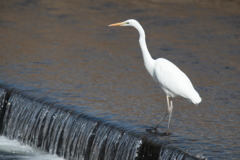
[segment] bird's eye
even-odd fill
[[[126,22],[126,24],[129,24],[129,22]]]

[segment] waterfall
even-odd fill
[[[149,133],[141,133],[124,127],[119,124],[107,122],[99,118],[92,117],[81,113],[71,109],[71,107],[67,107],[56,103],[50,102],[46,99],[41,99],[37,97],[31,97],[28,93],[11,87],[6,85],[0,84],[0,134],[5,136],[10,139],[16,139],[22,143],[27,144],[31,146],[48,152],[52,154],[56,154],[68,160],[141,160],[153,160],[168,159],[181,160],[185,159],[192,160],[199,159],[175,147],[171,146],[169,142],[162,142]]]

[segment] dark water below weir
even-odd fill
[[[163,57],[173,62],[189,76],[204,101],[197,107],[183,98],[176,98],[173,102],[174,107],[171,128],[170,140],[164,136],[158,139],[162,141],[168,141],[182,150],[197,154],[202,154],[210,159],[240,159],[240,110],[239,106],[240,98],[240,14],[239,4],[237,0],[227,2],[223,0],[215,1],[203,0],[199,1],[183,0],[151,0],[147,1],[135,0],[124,1],[108,0],[93,1],[89,0],[70,0],[66,1],[44,0],[33,1],[7,0],[0,0],[0,81],[4,84],[10,84],[24,91],[28,90],[28,95],[39,98],[48,97],[47,102],[59,106],[69,106],[69,112],[80,113],[95,117],[144,133],[146,128],[156,125],[167,109],[165,95],[161,90],[152,80],[145,70],[138,41],[138,33],[134,28],[120,27],[107,27],[108,24],[134,18],[140,22],[146,31],[147,43],[150,52],[154,58]],[[166,121],[158,128],[162,132],[166,131],[167,125]],[[49,140],[45,139],[45,144],[50,144]],[[59,112],[67,109],[62,107]]]
[[[48,152],[52,154],[56,154],[69,160],[121,160],[126,159],[130,160],[145,159],[158,160],[156,159],[195,160],[199,159],[174,147],[167,141],[166,142],[162,142],[152,135],[148,134],[139,133],[128,128],[121,127],[117,124],[113,124],[82,114],[71,109],[71,107],[57,105],[43,100],[28,96],[27,94],[18,90],[4,87],[0,85],[0,95],[1,99],[0,112],[1,117],[0,122],[1,126],[0,133],[10,139],[16,139],[22,143]]]

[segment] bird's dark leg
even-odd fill
[[[157,129],[159,125],[160,125],[163,120],[164,118],[165,120],[165,118],[169,113],[169,118],[171,115],[170,109],[171,107],[172,98],[168,96],[166,96],[168,108],[168,110],[164,116],[160,121],[156,127],[154,129],[157,133]],[[169,131],[169,122],[168,125],[168,131],[167,134]]]
[[[158,127],[165,118],[169,113],[168,110],[164,116],[157,125],[157,126],[151,129],[146,129],[146,131],[157,133],[159,131],[157,129]]]
[[[158,127],[165,118],[169,113],[168,111],[167,111],[163,118],[162,118],[154,129],[157,133],[158,132],[157,129]]]
[[[165,118],[169,113],[171,114],[171,112],[169,112],[169,107],[170,109],[169,105],[170,107],[170,101],[169,100],[171,97],[166,96],[167,100],[168,110],[165,114],[163,118],[161,119],[157,125],[157,126],[152,129],[145,129],[150,132],[154,131],[156,134],[158,131],[157,129],[158,127]],[[169,125],[168,128],[169,130]],[[167,133],[168,135],[168,132]]]

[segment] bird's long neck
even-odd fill
[[[145,33],[141,25],[139,23],[138,25],[134,27],[138,30],[140,38],[139,36],[139,42],[142,52],[145,66],[150,75],[153,76],[154,69],[154,65],[155,61],[151,56],[148,50],[146,43]]]

